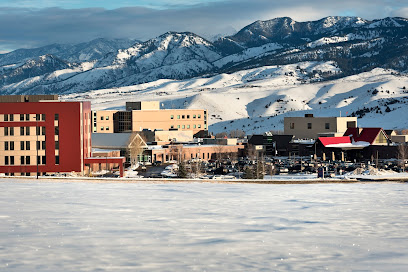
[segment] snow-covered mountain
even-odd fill
[[[97,40],[69,48],[53,46],[27,50],[19,50],[0,56],[0,74],[1,78],[0,93],[6,94],[37,93],[60,93],[83,92],[91,90],[132,85],[163,79],[183,79],[201,76],[210,76],[222,73],[230,73],[247,69],[266,66],[292,64],[308,61],[334,61],[341,71],[336,73],[319,73],[319,80],[329,80],[368,71],[375,68],[388,68],[403,71],[408,70],[408,20],[401,18],[388,18],[371,21],[356,17],[327,17],[317,21],[305,22],[298,22],[286,17],[265,21],[258,21],[244,28],[234,35],[221,38],[213,43],[188,31],[184,33],[169,32],[148,41],[129,45],[130,41],[117,41]],[[58,65],[42,69],[37,66],[25,69],[24,73],[12,71],[27,63],[30,54],[34,56],[34,61],[39,58],[38,54],[46,53],[48,49],[47,54],[59,59],[67,64],[59,69]]]
[[[304,62],[295,64],[276,66],[266,66],[237,72],[230,74],[220,74],[212,77],[177,80],[163,79],[147,83],[117,88],[112,88],[62,96],[62,100],[91,100],[93,109],[120,109],[124,110],[126,101],[143,101],[158,100],[162,102],[165,108],[174,108],[207,109],[209,113],[209,130],[214,133],[239,129],[243,130],[249,133],[262,133],[266,131],[283,129],[283,117],[288,116],[302,116],[306,113],[312,113],[316,116],[359,116],[359,125],[366,126],[380,126],[389,129],[399,129],[408,128],[408,120],[400,117],[408,115],[408,75],[402,75],[395,71],[378,68],[371,71],[343,78],[321,82],[317,81],[319,74],[313,72],[318,71],[325,73],[337,73],[341,71],[334,62]]]

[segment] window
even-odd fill
[[[59,158],[58,154],[56,157],[55,155],[55,164],[58,165],[60,164]]]
[[[30,114],[25,114],[25,117],[26,121],[30,121]]]
[[[20,136],[24,136],[25,132],[24,134],[24,127],[20,127]]]
[[[25,157],[24,156],[20,156],[20,164],[23,165],[25,164]]]
[[[93,128],[93,132],[97,132],[97,129],[95,125]]]
[[[8,115],[9,114],[5,114],[4,117],[4,121],[8,121],[9,120]]]
[[[177,115],[177,119],[180,119],[180,115]]]
[[[9,142],[4,142],[4,149],[5,151],[9,150]]]
[[[41,164],[41,157],[39,156],[37,156],[37,164]]]
[[[12,114],[10,114],[10,121],[14,121],[14,115]]]
[[[330,129],[330,123],[325,123],[325,129]]]
[[[182,119],[185,119],[185,115],[182,115]]]
[[[193,116],[194,120],[196,117],[195,113]]]
[[[30,134],[30,127],[26,127],[26,136],[29,136]]]
[[[30,165],[31,161],[30,163],[30,156],[26,156],[26,164],[29,165]]]
[[[180,125],[177,125],[177,128],[180,128]]]
[[[171,119],[174,119],[174,115],[171,115]]]
[[[201,116],[202,115],[198,114],[198,118],[201,118]]]
[[[104,129],[104,127],[101,127],[100,130],[103,131]]]
[[[24,114],[20,114],[20,121],[24,121]]]
[[[42,164],[44,164],[45,166],[46,162],[46,156],[42,156]]]
[[[312,129],[312,123],[307,123],[307,129]]]
[[[42,135],[45,135],[46,133],[45,127],[41,127],[42,129]]]
[[[57,125],[55,128],[54,126],[54,131],[55,135],[59,135],[59,128]]]
[[[9,134],[9,128],[8,127],[4,127],[4,136],[8,136]]]
[[[198,124],[197,127],[200,128],[201,128],[201,124]]]
[[[36,150],[40,150],[40,141],[36,141]]]
[[[290,123],[290,129],[294,129],[295,127],[295,123]]]
[[[187,115],[187,119],[190,119],[190,115]]]
[[[105,130],[106,128],[106,131],[109,131],[109,126],[106,126]]]
[[[59,141],[55,141],[55,150],[59,150]]]
[[[40,121],[40,114],[36,114],[35,119],[38,121]]]
[[[36,134],[37,136],[40,135],[40,127],[37,126],[36,129]]]
[[[9,157],[7,156],[5,156],[5,165],[9,165]]]
[[[42,149],[45,150],[46,148],[46,142],[44,141],[42,141]]]
[[[10,165],[14,165],[14,156],[10,156]]]
[[[109,116],[106,116],[106,120],[109,120]]]
[[[191,128],[190,127],[190,125],[187,125],[187,129]]]
[[[26,150],[30,150],[30,141],[26,141]]]
[[[182,125],[182,129],[185,129],[185,125]]]
[[[14,127],[10,127],[10,136],[14,136]]]
[[[25,150],[25,142],[24,141],[20,141],[20,150]]]
[[[171,128],[174,128],[174,125],[171,125]]]
[[[193,128],[196,128],[196,125],[193,125]]]
[[[356,126],[356,122],[354,121],[347,121],[347,128],[355,128]]]
[[[54,114],[54,120],[57,121],[59,120],[59,114]]]
[[[12,140],[10,143],[10,150],[14,150],[14,143]]]
[[[104,116],[102,116],[99,118],[103,121],[104,120]]]
[[[41,120],[45,121],[46,119],[46,115],[45,114],[41,114]]]

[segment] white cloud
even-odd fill
[[[131,7],[108,10],[101,8],[66,9],[56,8],[37,9],[0,7],[0,36],[2,40],[0,51],[10,48],[33,47],[53,43],[76,43],[102,37],[111,38],[120,38],[124,37],[145,40],[155,37],[167,31],[190,31],[208,38],[217,34],[229,34],[257,20],[264,20],[287,16],[299,21],[314,20],[331,15],[351,15],[358,16],[368,19],[380,18],[397,15],[407,17],[407,8],[401,8],[401,1],[381,0],[349,0],[337,1],[317,0],[313,1],[293,0],[280,1],[266,0],[231,0],[227,1],[213,2],[204,5],[191,6],[181,9],[177,8],[156,10],[140,7]]]

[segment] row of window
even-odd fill
[[[20,164],[18,165],[31,165],[31,156],[20,156]],[[15,156],[6,156],[4,157],[5,165],[15,165]],[[45,165],[46,163],[46,156],[37,156],[37,161],[36,163],[40,165]],[[61,164],[60,163],[59,155],[56,155],[55,158],[55,164],[57,165]]]
[[[101,115],[100,120],[104,121],[102,120],[109,120],[109,116],[102,116]]]
[[[4,118],[3,118],[5,122],[11,121],[10,122],[16,121],[14,119],[14,114],[4,114]],[[20,116],[19,121],[34,121],[32,120],[30,120],[30,114],[19,114]],[[34,120],[42,121],[45,121],[46,119],[46,115],[44,114],[35,114]],[[55,114],[55,120],[58,120],[58,114]]]
[[[181,119],[190,119],[190,115],[177,115],[177,119],[180,119],[181,116]],[[201,114],[195,115],[195,114],[191,117],[194,119],[198,118],[199,119],[201,118]],[[174,119],[174,115],[171,115],[170,118],[173,119]]]
[[[295,129],[295,123],[290,123],[290,129]],[[312,129],[312,123],[307,123],[307,129]],[[325,129],[330,129],[330,123],[325,123]]]
[[[14,141],[9,141],[4,142],[4,150],[7,151],[11,150],[9,151],[15,150],[14,143]],[[31,146],[30,141],[20,141],[20,150],[31,150]],[[36,150],[45,150],[46,148],[46,141],[36,141]],[[55,150],[59,150],[59,141],[55,141]]]
[[[186,129],[190,129],[190,125],[180,125],[174,126],[176,125],[171,125],[171,128],[175,128],[175,127],[184,129],[188,128]],[[201,124],[195,125],[195,124],[191,126],[195,129],[197,128],[201,128]]]
[[[4,136],[14,136],[15,134],[15,128],[13,127],[4,127]],[[30,127],[19,127],[20,129],[20,136],[29,136],[30,134]],[[45,127],[36,127],[36,135],[45,135]],[[55,135],[58,135],[59,133],[59,129],[56,129],[55,131]]]
[[[105,131],[109,131],[110,130],[109,126],[103,127],[102,125],[100,128],[101,131],[107,130]]]

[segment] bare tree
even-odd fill
[[[403,143],[399,145],[398,146],[398,154],[400,168],[401,166],[404,172],[405,170],[405,162],[408,156],[408,147]]]
[[[138,162],[138,157],[143,153],[145,146],[146,148],[146,143],[142,136],[139,135],[141,134],[136,133],[132,133],[129,139],[128,148],[129,155],[130,159],[130,163],[132,167],[136,165]]]
[[[244,131],[239,129],[235,129],[237,130],[232,130],[229,132],[229,136],[232,138],[237,138],[241,139],[245,137],[245,135],[246,135]]]
[[[217,133],[216,136],[217,139],[226,137],[227,136],[228,136],[226,132],[219,132],[221,133]]]

